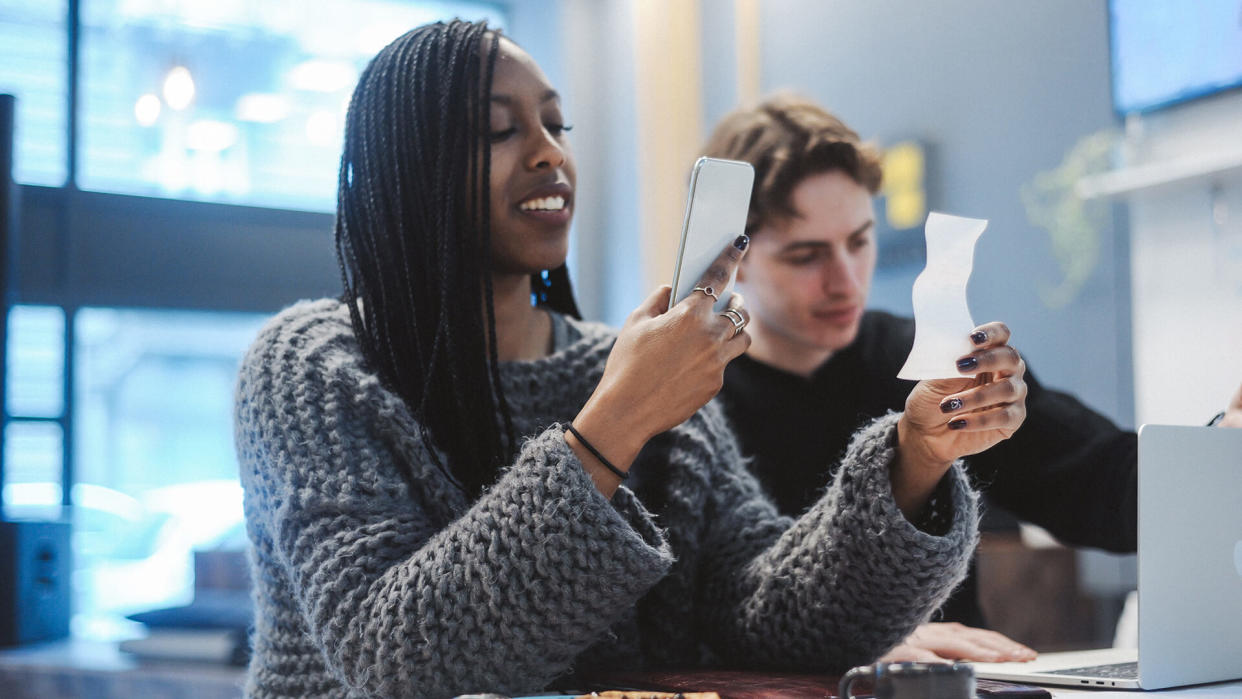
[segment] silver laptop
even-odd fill
[[[977,677],[1027,683],[1100,688],[1152,689],[1242,679],[1242,429],[1153,425],[1143,425],[1138,436],[1138,649],[1048,653],[1029,663],[976,663]]]

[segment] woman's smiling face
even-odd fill
[[[576,175],[573,158],[565,137],[566,128],[559,96],[532,57],[514,43],[502,37],[498,47],[489,108],[491,248],[493,272],[527,274],[558,267],[564,263],[568,252],[568,234],[573,210]]]

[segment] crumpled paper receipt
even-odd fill
[[[912,349],[897,378],[909,380],[960,378],[967,376],[958,371],[955,360],[975,350],[968,337],[976,326],[969,311],[966,292],[972,270],[975,244],[987,226],[988,220],[959,217],[931,211],[928,216],[925,227],[927,258],[926,266],[913,284],[913,308],[915,316],[915,335]]]

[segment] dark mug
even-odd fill
[[[945,664],[941,663],[902,662],[898,663],[878,663],[868,666],[855,667],[842,677],[839,687],[839,699],[855,699],[850,692],[852,684],[857,680],[870,679],[874,686],[874,696],[878,699],[975,699],[976,682],[973,669],[970,665],[961,663]]]

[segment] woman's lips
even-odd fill
[[[563,183],[537,188],[525,196],[515,207],[518,213],[547,224],[563,224],[568,222],[572,215],[572,189]]]

